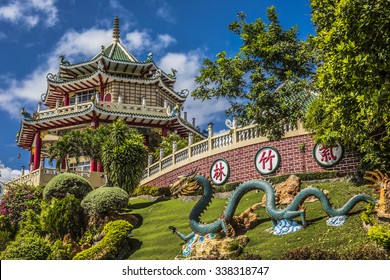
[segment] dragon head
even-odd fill
[[[195,170],[188,174],[180,176],[178,180],[172,184],[170,188],[171,196],[176,197],[179,195],[194,195],[196,191],[198,188],[198,183],[196,179],[195,178],[197,170],[196,168]]]

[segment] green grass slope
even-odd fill
[[[292,234],[281,236],[276,236],[265,231],[273,225],[264,208],[257,210],[261,223],[255,228],[247,232],[250,242],[244,249],[244,253],[258,254],[264,259],[281,259],[286,251],[296,248],[307,247],[329,250],[336,250],[346,255],[355,248],[360,248],[366,245],[375,245],[368,238],[359,216],[360,211],[366,208],[367,203],[360,203],[353,208],[344,226],[340,227],[330,227],[326,225],[327,216],[318,201],[311,203],[306,203],[307,211],[306,217],[308,224],[307,228]],[[138,214],[142,219],[142,225],[133,230],[133,246],[137,248],[129,258],[136,260],[167,260],[174,259],[180,252],[183,243],[180,238],[167,229],[169,225],[174,226],[183,233],[187,234],[191,232],[188,223],[188,216],[195,202],[186,203],[179,199],[159,202],[152,202],[140,199],[131,200],[132,214]],[[337,182],[331,183],[312,184],[316,187],[328,190],[332,205],[337,208],[346,203],[349,198],[358,193],[364,193],[374,196],[372,189],[362,186],[356,186],[351,183]],[[227,199],[214,199],[207,211],[202,216],[202,222],[211,222],[218,219],[224,208]],[[250,192],[243,197],[236,212],[237,215],[254,204],[260,202],[264,192]]]

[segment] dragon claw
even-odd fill
[[[171,230],[172,230],[173,235],[176,231],[176,228],[172,226],[167,227]]]

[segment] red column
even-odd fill
[[[34,162],[34,155],[33,150],[31,147],[30,156],[29,166],[28,170],[31,171],[32,171],[31,168],[31,166]]]
[[[96,172],[97,170],[97,160],[93,159],[91,159],[90,164],[90,172]],[[98,123],[98,119],[94,111],[93,113],[92,125],[92,129],[96,130],[95,129],[100,125]]]
[[[64,158],[61,163],[61,169],[66,169],[66,159]]]
[[[162,136],[164,137],[168,136],[168,127],[166,126],[165,125],[162,129]]]
[[[64,106],[69,106],[69,94],[67,94],[69,93],[65,94],[64,101]]]
[[[40,167],[41,153],[41,148],[42,142],[41,135],[40,131],[37,131],[35,137],[35,144],[34,161],[34,170],[38,169]]]
[[[104,169],[102,163],[99,161],[98,160],[97,167],[97,172],[104,172]]]
[[[97,171],[96,166],[96,160],[91,159],[90,164],[90,172],[96,172]]]

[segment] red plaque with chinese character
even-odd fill
[[[324,167],[328,167],[336,165],[342,158],[344,153],[344,150],[340,143],[335,144],[337,145],[329,146],[325,146],[321,144],[317,143],[314,147],[313,152],[314,159],[315,159],[317,163]]]
[[[214,184],[217,185],[221,185],[225,183],[227,181],[230,174],[230,169],[229,165],[227,161],[223,159],[218,159],[216,160],[215,160],[211,167],[210,172],[210,177]]]
[[[255,160],[255,166],[259,173],[263,175],[266,175],[274,173],[277,169],[278,168],[281,161],[281,158],[278,152],[275,148],[269,147],[263,147],[256,153]]]

